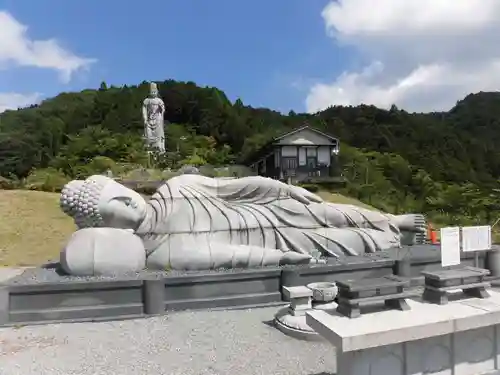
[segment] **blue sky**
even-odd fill
[[[44,96],[51,96],[60,92],[99,87],[101,81],[117,85],[139,83],[144,80],[158,80],[171,79],[193,81],[200,85],[215,86],[225,91],[232,101],[239,97],[247,104],[268,107],[287,112],[291,109],[304,112],[308,87],[318,79],[333,78],[352,63],[352,57],[347,48],[339,49],[327,35],[321,13],[328,0],[260,0],[246,1],[224,0],[150,0],[146,1],[126,0],[0,0],[0,10],[6,10],[21,24],[28,26],[27,35],[34,40],[57,39],[61,46],[78,56],[97,60],[88,69],[75,74],[69,83],[59,82],[57,71],[28,67],[18,67],[0,72],[0,92],[40,93]]]
[[[331,105],[373,104],[386,109],[393,104],[410,111],[430,111],[447,110],[468,94],[480,91],[498,91],[500,86],[500,45],[497,37],[500,33],[500,0],[379,0],[375,9],[373,0],[46,0],[0,0],[0,111],[29,104],[58,93],[98,87],[101,81],[116,85],[135,84],[145,81],[171,79],[193,81],[200,85],[215,86],[225,91],[232,101],[239,97],[248,105],[269,107],[286,113],[290,110],[315,112]]]

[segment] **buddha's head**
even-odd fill
[[[152,82],[150,85],[150,96],[154,98],[158,97],[158,88],[156,83]]]
[[[74,180],[65,185],[61,193],[60,202],[61,209],[68,215],[72,217],[79,228],[98,227],[109,227],[136,230],[142,222],[146,216],[147,204],[144,198],[136,192],[116,182],[112,179],[108,177],[100,175],[95,175],[83,180]]]

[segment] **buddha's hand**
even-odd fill
[[[289,184],[276,180],[268,178],[263,179],[259,177],[256,178],[260,178],[264,185],[267,190],[266,192],[266,196],[273,196],[279,198],[286,198],[288,197],[298,201],[304,204],[315,203],[323,203],[323,199],[316,195],[301,187],[295,185]]]
[[[315,203],[321,203],[323,202],[322,198],[315,194],[314,194],[303,188],[298,186],[284,184],[289,187],[288,188],[289,193],[290,197],[304,204]]]
[[[244,201],[261,204],[277,199],[284,198],[290,198],[298,201],[304,204],[315,203],[322,203],[323,201],[320,197],[310,192],[303,188],[272,179],[259,176],[250,176],[237,179],[225,180],[218,180],[216,185],[217,197],[227,201]],[[192,179],[204,179],[211,183],[215,180],[197,176],[193,176]]]
[[[248,178],[248,180],[252,183],[247,186],[255,186],[254,191],[262,193],[262,198],[271,198],[275,199],[286,198],[291,198],[304,204],[315,203],[321,203],[324,201],[320,197],[299,186],[289,184],[276,180],[268,178],[264,178],[257,176],[253,176]],[[247,178],[240,179],[242,184],[247,183],[247,179]]]

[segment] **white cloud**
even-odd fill
[[[17,20],[9,13],[5,11],[0,11],[0,70],[0,74],[6,74],[2,70],[6,70],[10,68],[18,66],[25,67],[31,67],[54,70],[59,73],[60,80],[64,83],[68,83],[71,79],[74,73],[82,69],[86,69],[97,60],[94,59],[83,58],[76,55],[62,47],[58,41],[54,39],[40,40],[31,39],[28,33],[28,27]],[[16,108],[20,106],[26,106],[39,99],[39,94],[34,94],[0,93],[0,113],[6,109]]]
[[[0,93],[0,113],[6,110],[11,109],[15,109],[29,106],[30,105],[39,102],[40,98],[40,94],[36,93],[30,94],[22,94],[16,93],[10,92],[12,93]]]
[[[355,105],[363,103],[386,107],[395,104],[408,110],[427,111],[449,109],[459,99],[472,92],[500,89],[500,47],[497,36],[500,32],[500,0],[382,0],[340,0],[330,2],[323,10],[322,15],[328,35],[335,39],[338,44],[354,46],[366,61],[366,68],[360,72],[346,71],[333,82],[317,83],[311,87],[306,101],[307,111],[314,112],[332,105]]]

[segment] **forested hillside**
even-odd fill
[[[167,147],[169,151],[154,167],[175,169],[184,164],[213,165],[241,164],[246,157],[271,138],[306,123],[340,138],[342,171],[348,182],[343,192],[377,207],[392,212],[415,211],[425,212],[438,221],[449,223],[493,222],[500,211],[500,194],[497,190],[500,173],[500,153],[497,146],[500,142],[500,93],[481,93],[467,96],[448,112],[424,114],[408,113],[393,106],[389,111],[370,106],[346,107],[332,107],[315,115],[290,113],[286,116],[269,109],[246,107],[241,100],[231,103],[223,92],[215,88],[202,88],[191,82],[169,81],[159,82],[160,94],[166,105],[166,119],[169,123]],[[146,165],[147,159],[142,144],[141,103],[148,93],[148,84],[144,82],[140,86],[108,87],[103,83],[99,90],[86,90],[79,93],[63,93],[36,106],[16,111],[7,111],[0,115],[0,181],[4,187],[27,185],[36,178],[45,180],[43,186],[58,185],[70,178],[79,177],[109,169]]]

